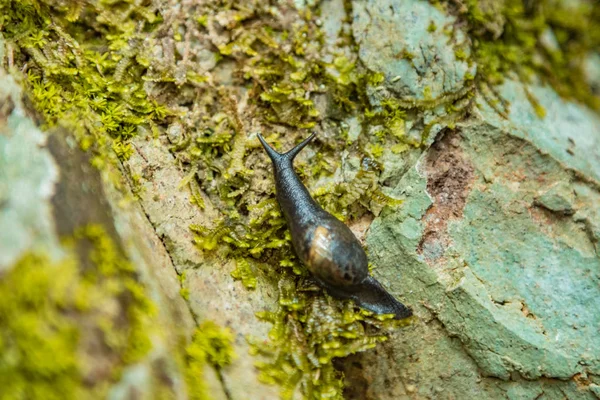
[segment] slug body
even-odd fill
[[[273,163],[276,187],[276,196],[291,233],[292,243],[297,256],[308,269],[315,280],[335,297],[354,300],[359,306],[379,314],[394,314],[396,319],[403,319],[412,315],[412,311],[389,294],[380,283],[368,274],[368,262],[366,254],[358,240],[346,225],[320,207],[314,200],[293,169],[293,158],[315,137],[314,133],[287,153],[281,154],[272,149],[259,133],[258,137]]]

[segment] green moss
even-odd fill
[[[529,102],[530,102],[533,107],[536,114],[539,118],[544,118],[546,115],[546,111],[544,107],[540,104],[536,97],[532,94],[530,90],[526,89],[525,93]]]
[[[261,380],[282,386],[282,397],[289,398],[293,392],[299,392],[306,398],[341,397],[343,389],[342,375],[333,368],[332,359],[371,348],[387,337],[387,326],[395,324],[360,310],[351,302],[332,299],[318,287],[306,287],[308,273],[296,258],[292,249],[290,234],[272,192],[264,194],[264,174],[255,168],[257,156],[268,163],[256,139],[245,141],[242,151],[236,151],[236,136],[243,130],[235,107],[223,95],[206,102],[206,108],[214,112],[197,125],[189,146],[179,148],[177,153],[195,165],[188,175],[210,199],[213,206],[221,211],[221,218],[209,226],[191,226],[197,246],[209,257],[214,254],[237,262],[231,276],[250,290],[260,281],[278,287],[278,311],[259,313],[259,317],[273,324],[269,343],[252,346],[260,360]],[[363,135],[354,144],[348,143],[346,131],[341,127],[334,137],[320,139],[318,152],[304,164],[300,156],[295,166],[310,188],[315,180],[335,172],[339,152],[346,148],[363,161],[354,179],[348,182],[321,187],[312,194],[328,211],[343,219],[357,218],[367,213],[377,213],[385,206],[396,206],[400,203],[382,194],[379,182],[381,168],[373,159],[381,156],[385,143],[419,145],[410,143],[405,132],[406,108],[393,99],[388,99],[375,106],[370,106],[366,95],[368,88],[382,85],[386,76],[361,69],[355,59],[340,55],[334,56],[331,63],[323,63],[319,55],[323,34],[310,18],[303,18],[288,29],[268,25],[271,17],[261,9],[244,3],[254,11],[253,23],[234,23],[228,28],[234,40],[220,47],[222,54],[236,62],[255,98],[256,116],[265,125],[287,125],[288,137],[278,133],[262,132],[268,141],[282,151],[305,136],[293,128],[312,127],[322,116],[316,114],[313,95],[321,94],[331,100],[329,109],[337,115],[360,114],[365,125],[380,126],[379,134],[371,136]],[[209,26],[212,12],[203,10],[202,15],[209,15]],[[216,110],[229,110],[225,116]]]
[[[316,399],[329,398],[342,399],[343,381],[339,372],[333,367],[332,360],[375,347],[377,343],[387,340],[385,329],[400,325],[389,316],[376,316],[364,311],[357,311],[351,302],[341,303],[332,299],[327,295],[317,297],[305,291],[298,291],[293,278],[284,276],[280,281],[279,309],[275,312],[263,312],[258,315],[262,320],[272,323],[273,327],[269,334],[270,340],[268,344],[251,341],[252,352],[265,360],[256,364],[260,372],[260,379],[264,382],[282,386],[281,396],[284,400],[294,398],[294,393],[300,390],[305,399]]]
[[[127,365],[137,362],[147,355],[151,347],[150,335],[152,331],[154,309],[147,297],[144,288],[136,279],[132,266],[120,253],[117,247],[101,226],[91,225],[78,230],[73,237],[65,240],[66,256],[59,262],[54,262],[42,253],[27,254],[0,278],[0,399],[71,399],[102,396],[110,382],[118,379],[121,370]],[[90,369],[83,354],[94,349],[85,347],[98,332],[104,333],[98,338],[107,348],[100,357],[106,357],[106,365],[112,372],[107,378],[84,378],[83,372]],[[120,313],[107,312],[119,304]]]
[[[406,49],[404,49],[399,56],[403,59],[407,59],[407,60],[411,61],[413,60],[415,56],[414,53],[411,52]]]
[[[256,276],[251,267],[250,262],[247,258],[237,258],[236,261],[236,268],[231,274],[232,277],[237,280],[241,280],[243,285],[248,289],[254,289],[256,286]]]
[[[590,52],[598,51],[600,47],[600,26],[596,23],[600,18],[600,8],[594,6],[592,2],[584,1],[574,3],[560,0],[548,0],[533,2],[523,0],[483,1],[470,0],[465,3],[466,7],[458,7],[452,2],[445,3],[449,11],[458,15],[467,22],[468,32],[473,41],[473,60],[477,63],[479,80],[484,80],[492,86],[501,83],[509,73],[514,72],[527,82],[534,76],[551,85],[562,96],[580,101],[596,110],[600,110],[600,98],[591,91],[585,77],[584,62]],[[544,113],[537,107],[535,112],[541,117]]]
[[[460,48],[455,50],[455,55],[456,59],[461,60],[467,60],[468,58],[467,53],[464,49]]]
[[[198,327],[193,336],[191,342],[186,348],[186,366],[185,373],[186,381],[189,390],[188,394],[191,400],[203,400],[212,398],[203,380],[204,370],[210,364],[218,370],[225,367],[231,363],[235,356],[232,345],[233,341],[233,335],[231,331],[220,327],[211,321],[205,321]]]
[[[431,100],[432,98],[432,91],[430,86],[425,86],[423,90],[423,96],[425,100]]]
[[[212,230],[200,227],[193,227],[198,245],[205,249],[220,251],[237,260],[237,268],[232,275],[237,279],[241,279],[247,287],[253,287],[259,274],[264,281],[274,281],[279,290],[279,309],[275,312],[260,312],[257,317],[273,324],[269,343],[256,343],[249,337],[253,353],[262,359],[256,364],[261,372],[260,377],[263,382],[280,385],[282,398],[291,398],[293,393],[299,390],[307,400],[329,397],[341,398],[343,387],[342,375],[333,368],[332,359],[372,348],[379,342],[388,338],[386,329],[398,324],[386,316],[375,316],[359,309],[350,301],[334,300],[317,287],[302,287],[307,271],[297,260],[291,248],[291,238],[274,198],[270,198],[249,208],[251,219],[246,223],[238,217],[224,219]],[[324,201],[328,196],[338,199],[332,204],[339,205],[344,212],[373,206],[371,202],[376,198],[384,204],[389,200],[377,189],[378,166],[371,160],[365,159],[356,179],[337,191],[326,192],[316,196]],[[256,271],[249,267],[255,258],[266,261],[266,271],[258,267],[263,263],[254,263]],[[273,266],[279,267],[273,272]]]
[[[84,272],[84,278],[87,284],[86,290],[91,298],[107,297],[107,300],[116,297],[121,299],[127,324],[121,327],[118,320],[104,317],[101,307],[106,304],[96,304],[100,319],[103,323],[105,333],[111,337],[109,346],[119,355],[125,365],[139,361],[149,352],[152,346],[150,336],[156,311],[154,305],[147,297],[144,286],[137,279],[133,265],[122,255],[117,246],[107,234],[104,228],[100,225],[89,225],[76,230],[74,237],[80,243],[85,242],[89,243],[88,258],[95,266],[95,270],[88,270]]]
[[[133,150],[128,142],[142,128],[148,129],[172,114],[165,106],[149,98],[143,86],[144,80],[174,81],[172,72],[162,70],[160,77],[151,77],[148,69],[152,54],[151,37],[149,33],[160,19],[156,9],[151,6],[134,5],[127,1],[97,2],[66,2],[33,0],[21,1],[1,0],[0,5],[0,26],[14,51],[14,63],[18,70],[26,66],[27,72],[24,78],[30,96],[37,110],[42,113],[48,126],[60,125],[69,129],[77,138],[82,148],[96,153],[91,163],[100,168],[115,157],[127,159]],[[145,38],[147,44],[141,45]]]
[[[30,254],[23,257],[9,271],[0,278],[0,388],[0,399],[72,399],[81,397],[84,392],[77,353],[80,333],[76,321],[68,316],[66,310],[75,309],[72,293],[79,286],[77,264],[73,258],[66,259],[60,263],[54,263],[42,254]]]

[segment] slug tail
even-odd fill
[[[309,144],[316,135],[314,132],[308,137],[299,144],[287,152],[282,154],[274,150],[265,140],[261,134],[257,135],[262,145],[275,166],[280,168],[284,164],[291,164],[295,157],[305,146]]]
[[[370,276],[360,284],[360,287],[354,295],[353,298],[358,305],[364,308],[372,311],[378,314],[394,314],[396,319],[400,320],[412,316],[412,310],[397,300],[390,294],[385,289],[376,279]]]

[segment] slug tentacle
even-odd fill
[[[378,314],[394,314],[396,319],[403,319],[412,315],[412,311],[390,295],[376,279],[368,275],[368,260],[360,243],[346,225],[320,207],[314,200],[293,169],[293,159],[315,136],[314,132],[306,139],[286,153],[279,153],[269,146],[259,133],[259,139],[273,163],[276,187],[276,196],[291,233],[293,247],[300,260],[308,269],[317,282],[337,298],[352,299],[360,306]]]
[[[317,134],[313,133],[299,144],[287,152],[285,153],[280,153],[274,150],[264,139],[261,134],[257,135],[260,141],[276,168],[281,169],[285,167],[291,167],[294,159],[307,144],[309,144],[316,135]]]

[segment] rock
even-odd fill
[[[573,214],[574,212],[573,205],[575,198],[572,186],[565,182],[558,182],[542,194],[535,199],[536,203],[545,208],[551,211],[566,214]]]
[[[560,98],[551,87],[509,79],[482,95],[472,80],[477,70],[466,29],[479,29],[498,39],[504,31],[503,2],[487,0],[478,9],[490,19],[468,27],[432,2],[420,0],[278,2],[264,6],[252,1],[217,11],[200,3],[171,0],[149,10],[136,4],[126,23],[136,26],[134,19],[161,17],[137,32],[130,45],[132,70],[147,70],[143,92],[130,99],[125,91],[112,93],[127,99],[110,110],[132,112],[121,124],[143,120],[127,138],[103,137],[133,153],[98,172],[64,127],[44,133],[24,109],[18,84],[0,68],[0,290],[0,322],[29,314],[5,312],[9,294],[31,295],[33,285],[2,286],[22,255],[42,250],[58,261],[71,254],[77,269],[56,262],[49,288],[68,288],[67,305],[83,286],[97,314],[52,303],[51,315],[64,316],[79,336],[78,346],[71,354],[86,385],[99,389],[109,399],[161,396],[182,399],[193,397],[193,383],[203,383],[214,399],[277,399],[282,388],[262,383],[248,341],[268,344],[271,325],[258,320],[257,312],[277,309],[279,296],[276,248],[248,260],[257,280],[253,291],[231,277],[241,247],[201,252],[190,226],[214,227],[220,218],[244,221],[263,211],[250,208],[272,195],[271,171],[254,133],[268,131],[283,149],[305,132],[269,121],[270,109],[258,99],[282,79],[304,95],[295,99],[320,111],[316,127],[321,137],[297,159],[303,180],[316,171],[316,192],[338,182],[350,182],[358,175],[365,145],[379,133],[382,173],[368,182],[379,196],[404,200],[401,206],[367,211],[349,225],[367,247],[375,275],[392,294],[413,308],[417,319],[374,349],[333,361],[346,378],[345,399],[530,399],[600,399],[600,157],[600,117],[583,106]],[[190,355],[185,349],[198,325],[208,320],[232,330],[236,360],[221,369],[206,364],[190,372]],[[87,225],[102,226],[106,241],[101,253],[122,255],[128,271],[106,285],[123,291],[101,291],[88,274],[98,268],[81,243],[72,251],[60,240]],[[18,69],[46,70],[38,61],[49,52],[32,55],[4,49],[0,35],[0,61],[7,53]],[[133,348],[149,346],[135,361],[127,360],[116,339],[131,330],[136,334]],[[305,326],[294,311],[287,315],[296,337],[305,337],[318,321]],[[70,49],[87,49],[88,42],[58,48],[55,63],[72,63]],[[586,61],[586,78],[597,91],[597,57],[592,53]],[[561,36],[547,29],[539,40],[550,51],[563,43]],[[19,372],[2,377],[51,381],[33,367],[33,374]],[[313,357],[307,361],[316,373],[303,383],[325,376]],[[293,399],[303,397],[298,386],[290,385],[288,392]],[[294,358],[283,366],[298,373],[300,361]],[[0,347],[11,346],[1,322]],[[143,311],[126,307],[137,302],[154,305]],[[309,281],[290,290],[314,291]],[[386,141],[391,132],[397,142],[394,153]],[[31,325],[47,323],[43,315],[34,315]],[[15,351],[0,351],[0,366],[10,356]],[[455,2],[451,12],[464,13],[463,2]],[[327,379],[333,393],[340,388],[330,375]],[[365,116],[383,110],[377,123]],[[97,79],[111,78],[108,66]],[[300,344],[293,356],[309,352]],[[340,165],[329,174],[324,165]],[[118,40],[102,44],[126,46]],[[51,371],[61,364],[50,360]]]
[[[600,399],[600,385],[594,384],[590,384],[589,387],[593,394],[599,399]]]
[[[404,102],[413,103],[441,101],[443,99],[456,96],[465,90],[469,85],[467,78],[475,76],[476,66],[466,61],[470,55],[470,44],[466,35],[458,29],[453,29],[452,37],[448,37],[444,31],[454,26],[454,18],[446,15],[427,1],[419,0],[387,0],[383,1],[353,1],[353,33],[359,48],[359,58],[369,70],[385,74],[384,86]]]
[[[58,170],[54,161],[45,147],[46,137],[26,115],[21,99],[22,91],[14,79],[0,68],[0,228],[0,267],[0,272],[7,269],[18,260],[24,252],[33,247],[39,247],[52,254],[55,258],[61,255],[55,234],[49,201],[53,194],[55,184],[58,179]],[[0,48],[4,47],[0,39]]]
[[[597,249],[598,237],[589,221],[597,215],[600,204],[597,143],[600,138],[600,119],[581,106],[561,100],[549,87],[529,87],[549,113],[545,120],[537,117],[522,85],[508,81],[499,90],[510,102],[509,120],[501,118],[480,98],[478,116],[446,132],[397,185],[394,194],[406,199],[400,211],[374,219],[367,240],[376,276],[415,309],[420,320],[404,338],[398,338],[374,355],[357,356],[363,368],[364,379],[373,381],[362,398],[400,398],[386,382],[400,381],[418,388],[421,396],[436,396],[435,385],[445,386],[444,397],[461,397],[470,389],[473,397],[504,398],[504,390],[513,398],[533,398],[543,391],[550,398],[561,398],[566,391],[585,399],[592,395],[587,389],[579,389],[571,378],[578,374],[597,373],[600,367],[600,338],[594,333],[599,323],[600,289],[597,283],[600,267]],[[546,213],[534,205],[539,203],[558,213]],[[431,370],[443,358],[444,370]],[[488,380],[487,375],[504,381]],[[520,378],[534,381],[526,384]],[[470,355],[464,359],[463,349]]]

